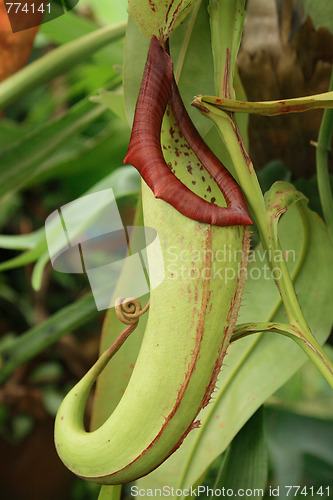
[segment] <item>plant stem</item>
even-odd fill
[[[311,344],[303,338],[303,335],[293,327],[287,324],[271,323],[253,323],[249,324],[242,324],[237,326],[231,339],[232,342],[255,333],[269,332],[278,333],[286,336],[295,341],[312,361],[330,385],[333,387],[333,372],[331,364],[323,349],[313,336],[311,340]]]
[[[105,27],[88,34],[76,40],[66,44],[56,49],[32,63],[10,77],[0,84],[0,110],[12,103],[24,94],[32,90],[37,86],[50,81],[53,78],[65,72],[81,62],[95,52],[109,43],[125,35],[126,23],[121,23],[114,25]]]
[[[301,333],[303,340],[293,338],[322,373],[329,384],[333,387],[333,363],[328,358],[308,326],[298,301],[286,263],[284,259],[280,262],[273,262],[271,256],[276,251],[283,255],[278,238],[274,238],[271,225],[266,210],[264,198],[252,163],[247,153],[235,122],[229,115],[221,111],[217,112],[212,106],[201,102],[201,110],[205,110],[217,125],[234,165],[240,183],[256,221],[260,234],[261,241],[266,253],[267,261],[273,272],[274,268],[280,269],[280,279],[275,281],[281,295],[291,326]]]
[[[103,487],[102,485],[98,498],[98,500],[120,500],[121,494],[122,485],[104,485]]]
[[[325,221],[327,225],[331,240],[333,244],[333,198],[330,183],[330,179],[328,167],[328,157],[330,149],[333,132],[333,109],[326,109],[324,112],[318,138],[318,143],[316,147],[316,155],[317,177],[318,186],[320,199]],[[329,91],[333,91],[333,68],[332,72]]]

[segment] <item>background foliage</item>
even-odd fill
[[[139,192],[139,178],[134,170],[122,166],[131,130],[125,119],[122,83],[123,63],[125,67],[128,117],[132,116],[145,56],[145,42],[132,24],[125,44],[132,49],[123,59],[125,40],[121,38],[74,61],[66,72],[60,70],[6,106],[0,125],[0,217],[1,275],[0,279],[1,341],[0,437],[1,454],[7,458],[0,474],[4,499],[96,499],[100,488],[75,478],[65,469],[55,454],[53,443],[53,419],[62,398],[98,356],[100,333],[104,320],[104,342],[110,330],[117,335],[112,312],[98,315],[85,276],[55,273],[49,263],[43,227],[46,217],[60,206],[84,194],[110,186],[116,190],[124,224],[131,224]],[[327,385],[289,339],[257,337],[244,340],[230,354],[219,384],[223,389],[223,398],[207,409],[210,414],[202,431],[210,445],[200,446],[200,438],[189,436],[189,443],[164,466],[140,482],[145,487],[154,487],[162,479],[170,484],[193,483],[204,473],[207,484],[243,484],[249,487],[281,484],[330,485],[333,489],[332,470],[333,397]],[[248,96],[261,99],[288,97],[284,91],[300,96],[300,81],[309,82],[320,91],[327,91],[332,55],[322,52],[323,40],[333,42],[329,31],[315,31],[303,15],[289,25],[287,40],[283,36],[284,17],[276,18],[277,34],[282,43],[278,53],[251,50],[250,13],[249,24],[239,58],[239,68]],[[331,325],[331,305],[328,299],[332,283],[326,231],[317,215],[307,209],[305,226],[296,207],[282,219],[281,233],[285,248],[297,248],[297,262],[292,263],[297,292],[310,322],[326,337]],[[307,159],[307,169],[303,168],[300,143],[308,137],[308,130],[292,119],[286,118],[272,126],[266,150],[255,146],[263,125],[250,118],[250,150],[258,170],[263,191],[267,191],[276,180],[290,180],[308,196],[310,208],[321,214],[315,178],[315,158]],[[126,0],[81,0],[78,8],[40,28],[28,63],[36,61],[63,45],[85,36],[103,25],[109,25],[126,20]],[[181,67],[183,24],[174,34],[171,47],[180,78],[180,87],[186,104],[198,93],[214,94],[212,63],[209,50],[207,4],[203,2]],[[249,280],[239,321],[283,319],[283,312],[273,282]],[[304,5],[316,27],[324,25],[331,30],[330,2],[304,0]],[[108,377],[123,370],[127,377],[141,338],[137,335],[110,368]],[[210,144],[219,152],[220,142],[210,123],[191,109],[192,116]],[[94,425],[103,420],[120,396],[121,387],[110,388],[108,403],[94,409]],[[302,63],[302,39],[304,44],[304,29],[318,50],[312,60],[312,69]],[[297,63],[272,72],[274,57],[289,62],[297,51]],[[290,144],[297,144],[287,156],[276,153],[286,148],[285,136]],[[91,101],[88,96],[97,95],[101,86],[114,94],[101,93]],[[218,452],[225,448],[239,432],[225,454]],[[87,407],[87,421],[91,414],[92,399]],[[238,464],[237,477],[233,478],[234,463]],[[266,83],[265,95],[256,95]],[[279,95],[267,96],[267,89],[271,89]],[[265,13],[257,9],[257,22]],[[264,400],[266,404],[248,420]],[[317,133],[312,131],[311,139],[316,141]],[[313,236],[307,244],[307,230]],[[332,357],[332,349],[328,344],[327,353]],[[262,60],[270,61],[262,70]],[[259,446],[251,449],[254,438]],[[303,81],[299,77],[299,67],[303,73]],[[256,69],[261,65],[260,78]],[[289,378],[302,365],[302,369]]]

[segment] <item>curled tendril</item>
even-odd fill
[[[133,325],[138,323],[140,317],[148,310],[150,304],[149,300],[147,304],[142,310],[142,306],[139,300],[135,298],[116,298],[115,307],[115,311],[119,320],[123,323],[127,325]]]

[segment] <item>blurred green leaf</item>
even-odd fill
[[[307,417],[276,408],[267,407],[265,411],[266,417],[266,426],[271,459],[274,475],[274,485],[280,485],[280,493],[279,498],[282,500],[287,498],[287,491],[284,486],[289,485],[312,486],[316,489],[322,486],[333,486],[333,478],[332,474],[333,466],[333,420],[325,420]]]
[[[22,414],[23,415],[15,415],[12,419],[11,424],[12,422],[12,438],[15,443],[19,443],[21,441],[30,434],[34,426],[34,420],[30,415],[26,415]]]
[[[0,148],[7,147],[12,143],[19,139],[28,131],[27,127],[21,124],[20,125],[13,121],[2,117],[0,124]]]
[[[42,389],[43,401],[44,406],[47,411],[51,416],[55,417],[55,416],[64,397],[64,393],[63,392],[58,390],[56,387],[49,385],[50,386],[46,386]]]
[[[0,153],[0,198],[8,196],[24,186],[30,178],[38,169],[41,162],[60,147],[94,120],[105,113],[105,108],[99,107],[91,103],[85,99],[75,106],[65,115],[39,127],[35,131],[16,142],[11,146]]]
[[[63,366],[58,362],[50,361],[39,365],[35,368],[29,377],[29,382],[36,384],[41,383],[50,382],[59,378],[63,373]]]
[[[117,2],[110,2],[110,0],[80,0],[80,7],[86,6],[94,12],[94,17],[100,22],[112,24],[124,21],[127,19],[127,10],[128,0],[117,0]]]
[[[36,247],[43,237],[44,233],[44,229],[42,228],[38,230],[28,234],[20,235],[0,235],[0,248],[4,248],[8,249],[19,250],[31,249]]]
[[[99,95],[91,97],[91,101],[99,104],[103,104],[107,107],[121,119],[127,124],[123,90],[124,89],[120,88],[112,92],[101,89],[99,91]]]
[[[264,417],[263,408],[260,408],[246,423],[233,440],[228,451],[225,459],[222,464],[214,485],[214,489],[224,487],[227,489],[232,489],[235,493],[239,488],[252,490],[254,496],[258,498],[263,498],[259,490],[265,491],[268,477],[268,449],[264,426]]]
[[[42,323],[32,328],[6,346],[0,347],[0,382],[3,382],[17,367],[26,362],[57,341],[62,336],[88,321],[98,314],[95,302],[91,293],[62,309]]]

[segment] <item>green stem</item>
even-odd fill
[[[108,26],[90,33],[56,49],[32,63],[10,77],[0,84],[0,109],[2,109],[10,104],[23,95],[32,90],[37,86],[48,82],[53,78],[65,72],[81,62],[95,52],[109,43],[125,35],[126,23],[120,23],[112,26]]]
[[[98,500],[120,500],[121,496],[121,493],[122,485],[113,485],[115,486],[104,485],[103,487],[102,485],[98,498]]]
[[[217,125],[231,157],[241,186],[256,220],[262,244],[266,252],[267,259],[271,269],[276,268],[280,270],[280,279],[275,281],[281,295],[291,325],[299,331],[306,342],[295,339],[303,350],[307,354],[324,376],[328,383],[333,387],[333,364],[327,357],[309,328],[305,319],[297,298],[292,281],[285,260],[274,263],[270,257],[276,251],[283,255],[278,239],[274,239],[268,219],[263,195],[252,163],[247,153],[236,124],[230,116],[222,112],[217,115],[213,108],[205,103],[201,103],[201,110],[205,109]]]
[[[281,276],[279,280],[275,279],[291,325],[301,332],[302,336],[314,349],[311,355],[317,365],[321,365],[321,347],[313,336],[305,320],[297,298],[289,272],[285,261],[279,262],[272,262],[270,250],[281,250],[277,235],[275,238],[271,222],[267,213],[264,199],[255,170],[246,149],[233,115],[217,109],[203,101],[192,103],[209,115],[217,125],[227,149],[231,157],[238,179],[253,213],[259,230],[262,243],[271,269],[275,266],[280,272]],[[244,21],[240,15],[236,16],[236,8],[245,7],[245,2],[236,2],[216,0],[211,0],[210,7],[212,34],[212,41],[216,80],[216,90],[221,98],[232,97],[233,81],[233,76],[240,39]],[[327,360],[329,368],[333,373],[333,365]],[[223,56],[228,52],[230,56],[229,60]],[[310,351],[306,347],[307,355]]]
[[[328,167],[328,158],[331,145],[331,141],[333,133],[333,109],[326,109],[323,114],[323,116],[318,138],[318,142],[316,150],[317,179],[320,198],[325,221],[327,225],[331,240],[333,244],[333,198],[331,189],[329,172]],[[329,91],[333,91],[333,68],[332,72]]]
[[[305,353],[314,363],[320,372],[331,386],[333,387],[333,368],[323,349],[314,337],[311,339],[311,343],[305,339],[302,333],[290,325],[284,324],[263,322],[265,323],[258,323],[242,324],[237,326],[231,339],[232,342],[252,334],[266,332],[272,332],[284,335],[295,341],[302,349]]]
[[[283,100],[267,101],[254,101],[250,102],[231,99],[206,95],[202,96],[201,100],[223,111],[263,115],[266,116],[275,116],[280,114],[297,113],[304,112],[312,109],[333,108],[333,91],[304,97]]]

